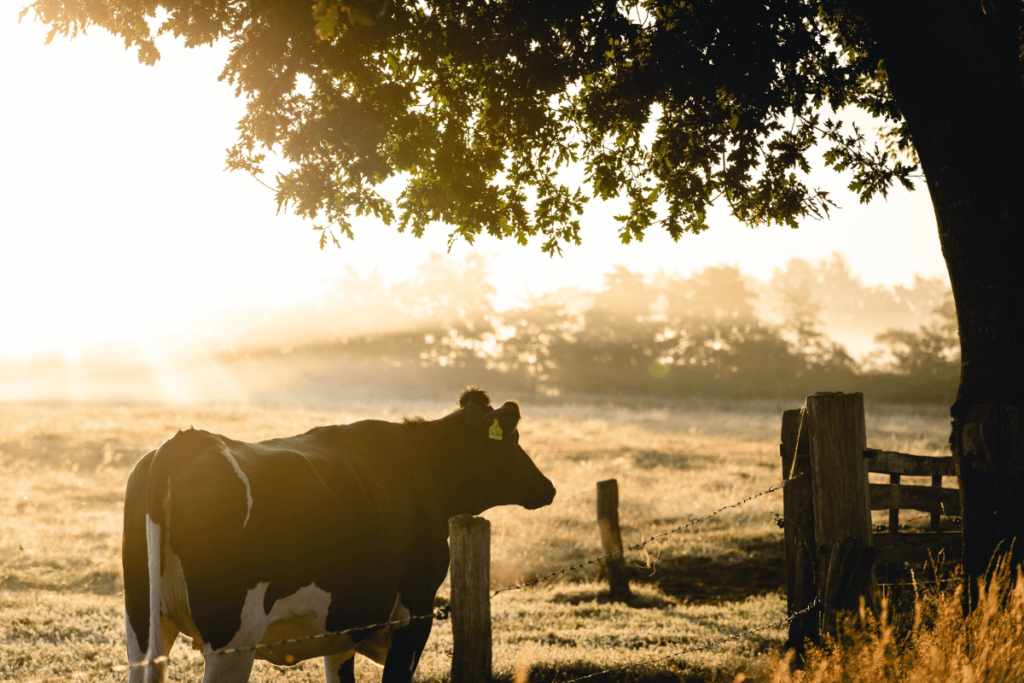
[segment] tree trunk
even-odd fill
[[[969,4],[958,0],[920,0],[870,3],[863,15],[901,111],[906,119],[929,188],[956,304],[962,352],[961,378],[952,415],[951,447],[960,479],[966,611],[976,605],[978,578],[985,575],[994,554],[1012,548],[1014,565],[1024,560],[1024,248],[1024,101],[1018,40],[1019,3],[985,0]]]

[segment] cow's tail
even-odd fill
[[[156,522],[148,511],[146,517],[146,536],[148,560],[149,588],[149,598],[148,651],[145,657],[147,662],[144,683],[160,683],[164,681],[165,664],[161,625],[162,611],[162,558],[163,530],[165,525],[161,523],[163,519]]]
[[[182,436],[190,433],[180,432],[158,448],[150,465],[146,506],[146,536],[149,594],[148,650],[145,657],[147,661],[145,683],[163,683],[166,665],[165,647],[161,625],[163,588],[162,583],[163,565],[162,550],[169,531],[171,499],[171,475],[180,464],[182,448],[188,442]]]

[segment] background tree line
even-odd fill
[[[221,335],[221,359],[273,365],[283,354],[292,368],[302,368],[309,382],[364,383],[387,372],[389,383],[427,386],[453,374],[520,392],[548,394],[617,394],[654,396],[799,397],[820,390],[862,391],[875,400],[943,403],[955,395],[959,366],[959,342],[949,286],[938,279],[917,278],[911,287],[865,286],[839,254],[814,264],[795,258],[764,284],[729,266],[710,267],[688,276],[660,273],[648,278],[620,266],[607,273],[600,291],[569,288],[537,296],[518,308],[500,311],[494,308],[495,288],[488,280],[486,260],[477,256],[455,264],[436,254],[405,281],[388,283],[374,273],[364,277],[348,269],[327,294],[307,304],[246,317],[233,335]]]

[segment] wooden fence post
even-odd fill
[[[940,532],[941,517],[941,513],[937,512],[932,512],[930,519],[930,531],[935,532]],[[931,486],[935,488],[942,488],[942,475],[933,475],[931,479]]]
[[[874,558],[867,471],[864,454],[866,447],[866,431],[862,393],[814,393],[806,399],[804,418],[808,428],[813,488],[815,536],[818,547],[818,585],[823,588],[823,596],[834,596],[834,600],[823,605],[822,632],[834,632],[836,625],[832,619],[824,616],[837,614],[838,610],[856,606],[863,594],[874,609],[876,602],[876,584],[873,571],[862,571],[866,561],[871,568]],[[843,577],[842,586],[828,586],[829,575]],[[849,538],[854,540],[838,552],[840,544]],[[844,565],[830,568],[830,561]]]
[[[787,576],[787,606],[789,615],[801,611],[812,603],[817,594],[815,534],[812,478],[806,425],[801,422],[801,410],[788,410],[783,413],[780,452],[782,459],[782,479],[794,481],[787,484],[783,492],[784,524]],[[819,642],[819,608],[798,617],[790,622],[786,648],[795,648],[800,656],[804,653],[804,641]]]
[[[845,537],[833,546],[827,566],[827,575],[821,620],[825,631],[835,633],[838,625],[837,618],[842,611],[858,611],[861,596],[865,598],[868,606],[873,608],[873,598],[867,587],[872,584],[874,567],[875,551],[873,547],[865,547],[860,540],[852,537]]]
[[[899,507],[889,509],[889,514],[888,529],[889,533],[898,536],[899,532]],[[899,565],[895,562],[889,562],[886,566],[886,579],[890,584],[898,582],[899,570]],[[901,481],[901,475],[898,473],[890,473],[889,478],[890,485],[899,485]]]
[[[451,552],[451,593],[453,644],[451,681],[455,683],[489,682],[491,677],[492,647],[489,570],[490,558],[490,523],[484,518],[461,514],[449,520],[449,529]]]
[[[620,553],[601,561],[609,581],[611,600],[621,602],[628,602],[632,597],[623,557],[621,536],[618,513],[618,495],[617,480],[611,479],[597,483],[597,514],[600,536],[604,554]]]

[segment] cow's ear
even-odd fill
[[[490,408],[490,401],[487,393],[478,387],[468,386],[462,393],[459,400],[460,408],[466,408],[470,406],[477,406]]]
[[[502,441],[507,441],[515,431],[521,416],[518,404],[510,401],[505,403],[499,408],[484,415],[481,420],[483,428],[487,429],[487,434],[490,439]]]

